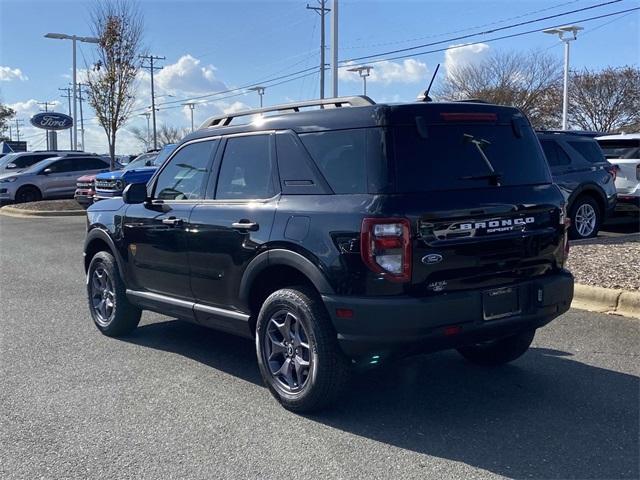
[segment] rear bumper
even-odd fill
[[[640,195],[631,195],[619,194],[617,199],[616,211],[637,211],[640,207]]]
[[[347,355],[354,358],[366,357],[374,354],[381,357],[404,351],[433,351],[457,347],[519,332],[527,329],[541,327],[569,309],[573,296],[573,277],[567,270],[559,273],[516,284],[510,286],[519,289],[520,313],[496,320],[483,320],[482,290],[456,292],[425,298],[404,297],[386,298],[355,297],[327,295],[322,296],[337,332],[340,346]],[[337,318],[336,309],[350,309],[354,312],[351,318]]]

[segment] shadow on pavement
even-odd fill
[[[534,348],[512,365],[491,369],[472,366],[452,351],[412,358],[357,376],[343,401],[332,410],[308,417],[312,421],[396,447],[459,462],[509,477],[556,478],[639,478],[639,379],[634,376],[592,366],[573,360],[571,353],[543,348]],[[178,321],[144,325],[126,341],[148,347],[177,353],[250,382],[261,384],[252,342]]]

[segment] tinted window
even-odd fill
[[[548,162],[551,167],[556,166],[569,165],[571,161],[570,157],[564,151],[555,141],[551,140],[542,140],[541,143],[544,152]]]
[[[640,140],[629,139],[627,140],[598,140],[598,142],[603,151],[606,158],[609,159],[636,159],[640,158]]]
[[[13,168],[25,168],[30,166],[47,158],[49,158],[53,155],[22,155],[12,161],[12,163],[16,166]]]
[[[591,163],[600,163],[605,162],[604,156],[597,142],[593,141],[568,141],[567,143],[573,148],[587,161]]]
[[[274,195],[275,191],[272,180],[273,166],[270,144],[270,135],[252,135],[242,137],[228,138],[223,157],[215,195],[217,199],[245,199],[268,198]]]
[[[335,193],[339,194],[358,193],[367,193],[366,158],[367,154],[366,141],[366,129],[352,129],[346,130],[311,133],[300,135],[302,141],[321,172]]]
[[[73,159],[71,158],[66,158],[61,160],[56,161],[48,165],[46,168],[50,169],[52,173],[62,173],[76,171],[77,169]]]
[[[442,124],[420,125],[420,132],[416,125],[394,128],[394,147],[397,166],[397,183],[399,192],[418,192],[454,189],[487,188],[489,181],[486,177],[491,172],[480,150],[480,148],[496,172],[501,174],[500,184],[505,185],[520,185],[550,183],[550,177],[548,168],[533,132],[528,126],[521,126],[517,135],[511,124]]]
[[[277,157],[279,174],[282,192],[288,194],[320,194],[325,193],[324,184],[319,180],[318,175],[307,152],[297,139],[295,135],[291,133],[284,133],[276,135]]]
[[[217,141],[205,141],[186,145],[175,154],[159,175],[155,186],[156,198],[166,200],[190,200],[203,198],[203,191],[208,175],[211,161]]]
[[[74,164],[76,170],[98,170],[108,168],[108,164],[98,158],[74,158]]]

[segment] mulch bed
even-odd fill
[[[48,200],[18,204],[12,204],[11,207],[18,209],[32,211],[60,211],[79,210],[83,210],[82,206],[72,199],[65,199],[61,200]]]

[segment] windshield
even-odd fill
[[[169,144],[164,146],[157,156],[153,162],[153,165],[158,167],[162,165],[162,164],[169,156],[172,153],[176,146],[175,144]]]
[[[397,166],[397,183],[399,192],[418,192],[460,189],[485,188],[489,185],[503,185],[508,186],[550,183],[551,179],[548,167],[538,142],[530,127],[523,121],[517,130],[510,124],[498,124],[460,123],[423,125],[420,129],[413,126],[401,126],[394,129],[394,147]]]
[[[607,159],[636,159],[640,158],[640,139],[631,139],[627,140],[597,140],[604,154]]]
[[[124,171],[128,171],[137,168],[145,167],[148,160],[152,162],[157,155],[156,153],[147,153],[141,155],[137,157],[128,164],[124,169]]]
[[[17,155],[17,153],[10,153],[0,159],[0,167],[4,167],[8,164],[13,162],[13,159],[15,159]]]

